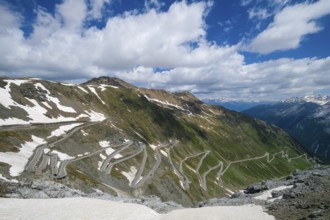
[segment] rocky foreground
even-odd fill
[[[326,220],[330,219],[330,166],[317,169],[300,171],[296,171],[287,177],[286,179],[273,181],[266,181],[249,186],[244,191],[233,193],[230,199],[225,198],[217,199],[213,199],[201,204],[207,206],[256,204],[257,204],[265,207],[268,213],[276,217],[276,219],[298,219],[296,220],[313,219]],[[262,195],[268,192],[269,196],[264,196]],[[273,190],[279,188],[285,188],[281,190]]]
[[[330,166],[316,169],[301,171],[296,171],[285,179],[273,181],[266,181],[249,186],[243,191],[233,193],[230,198],[215,198],[200,203],[195,207],[212,206],[238,206],[250,204],[261,205],[266,209],[268,213],[276,217],[276,219],[330,219]],[[77,190],[68,187],[60,183],[49,181],[42,181],[36,180],[31,183],[16,183],[0,182],[0,193],[1,197],[14,198],[37,198],[41,199],[54,198],[83,197],[129,203],[135,203],[144,205],[160,213],[165,213],[177,209],[182,209],[182,206],[171,201],[165,202],[161,201],[158,197],[117,197],[107,194],[96,189],[94,193],[87,194]]]

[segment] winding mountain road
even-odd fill
[[[89,122],[85,124],[81,125],[78,126],[72,129],[69,133],[61,135],[61,138],[55,141],[45,144],[43,144],[37,147],[32,157],[32,159],[30,159],[25,168],[26,171],[36,171],[38,161],[39,162],[41,158],[41,157],[44,153],[44,148],[48,148],[46,147],[52,148],[59,143],[65,140],[70,137],[78,131],[84,128],[98,124],[102,122],[102,121],[98,122]]]
[[[279,154],[282,158],[286,158],[289,163],[293,160],[298,159],[304,157],[306,161],[310,162],[311,159],[308,158],[307,154],[303,154],[295,157],[290,158],[287,152],[283,151],[278,152],[273,154],[268,153],[268,152],[263,155],[251,158],[242,159],[242,160],[233,161],[229,161],[226,167],[224,167],[224,165],[223,161],[219,161],[219,163],[215,166],[210,168],[205,172],[201,176],[199,172],[200,168],[204,161],[206,157],[210,152],[208,151],[204,151],[206,152],[201,152],[196,154],[185,157],[181,162],[180,160],[180,169],[179,167],[180,172],[178,172],[173,164],[171,162],[174,172],[176,172],[182,182],[183,182],[189,186],[190,181],[188,180],[187,179],[184,173],[183,167],[183,163],[191,158],[199,156],[203,154],[205,154],[200,159],[198,164],[195,170],[195,172],[199,179],[200,185],[206,192],[207,188],[206,176],[212,171],[219,169],[216,176],[216,180],[219,182],[221,180],[221,176],[222,176],[227,172],[231,165],[239,163],[243,163],[249,161],[264,159],[265,158],[267,162],[267,163],[271,163],[276,157]],[[181,175],[181,179],[180,177],[179,175]],[[186,189],[185,186],[184,189]]]
[[[122,146],[122,145],[129,146],[133,144],[132,140],[122,144],[120,144],[113,146],[109,146],[95,151],[91,153],[89,153],[85,155],[72,159],[64,160],[60,163],[58,174],[57,173],[56,178],[63,178],[66,176],[67,176],[66,166],[70,164],[71,163],[93,156],[100,153],[104,151],[108,148],[112,148]]]
[[[226,161],[226,167],[223,161],[219,161],[217,165],[209,168],[207,171],[202,174],[200,172],[201,167],[204,162],[206,157],[212,152],[206,151],[187,156],[179,162],[179,168],[172,162],[171,149],[180,142],[178,141],[166,145],[158,146],[155,150],[156,156],[156,160],[151,169],[143,176],[142,176],[148,156],[145,143],[137,145],[138,149],[129,155],[115,160],[115,156],[128,149],[133,143],[133,141],[129,141],[121,144],[106,147],[84,155],[70,159],[59,161],[58,155],[52,152],[48,153],[44,152],[45,148],[54,148],[59,143],[67,139],[80,130],[87,127],[95,125],[102,122],[89,122],[82,125],[77,126],[65,134],[61,135],[59,139],[55,141],[40,145],[36,148],[33,155],[26,165],[25,170],[30,171],[34,171],[40,175],[46,168],[50,160],[51,174],[53,178],[59,179],[67,176],[66,168],[70,163],[87,158],[100,153],[109,148],[120,148],[111,153],[101,164],[100,171],[105,173],[110,174],[114,166],[131,159],[135,157],[143,152],[143,157],[136,173],[130,185],[133,188],[139,188],[150,178],[151,178],[159,167],[162,159],[162,155],[160,151],[165,148],[168,160],[175,174],[179,177],[180,183],[185,191],[188,189],[191,182],[184,172],[183,167],[184,163],[189,159],[203,155],[200,159],[195,169],[195,172],[198,177],[201,188],[206,191],[207,189],[207,177],[211,171],[219,169],[216,175],[216,179],[219,183],[222,176],[227,172],[231,165],[255,160],[266,159],[267,163],[271,163],[278,155],[283,158],[286,158],[288,162],[304,157],[306,161],[311,162],[306,153],[295,157],[290,158],[286,150],[271,154],[267,152],[263,155],[251,158],[233,161]]]
[[[160,146],[155,149],[156,153],[156,161],[153,166],[151,170],[144,176],[141,179],[141,176],[142,172],[139,172],[138,175],[137,174],[132,182],[131,187],[136,188],[137,188],[143,185],[147,179],[148,179],[153,176],[155,172],[158,168],[161,162],[162,154],[161,156],[160,150],[163,148],[169,147],[171,145],[171,146],[172,147],[180,142],[176,141],[172,144],[173,145],[170,144]],[[143,169],[139,169],[139,171],[142,170],[144,170],[144,166]]]

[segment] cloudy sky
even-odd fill
[[[0,0],[0,76],[19,77],[37,77],[45,79],[79,83],[98,76],[116,76],[138,86],[167,89],[173,91],[189,91],[201,98],[223,98],[245,100],[279,100],[307,94],[330,94],[330,0],[191,0],[183,1],[165,0]]]

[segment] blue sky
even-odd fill
[[[189,91],[202,98],[241,100],[280,100],[295,96],[317,93],[330,94],[330,0],[211,0],[207,1],[115,0],[0,0],[0,52],[3,56],[0,60],[0,75],[12,77],[37,77],[45,79],[80,83],[91,78],[105,75],[119,77],[135,85],[152,88],[161,88],[173,91]]]

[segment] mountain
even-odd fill
[[[259,101],[240,101],[216,99],[205,99],[202,101],[208,104],[217,106],[221,106],[227,109],[239,112],[243,111],[256,106],[266,104],[270,104],[273,102]]]
[[[136,87],[116,78],[100,77],[79,85],[75,85],[32,78],[20,79],[0,78],[0,179],[9,183],[20,181],[45,180],[55,180],[76,189],[89,193],[101,190],[112,195],[127,196],[156,195],[164,201],[171,200],[186,206],[190,206],[208,198],[230,195],[234,191],[242,188],[251,183],[286,176],[293,170],[306,168],[313,165],[299,144],[279,128],[236,112],[203,103],[193,95],[187,92],[171,93],[164,90],[145,89]]]
[[[312,95],[301,98],[292,98],[282,102],[270,105],[259,105],[243,112],[247,114],[278,126],[286,131],[303,145],[307,151],[324,161],[330,162],[330,96]]]

